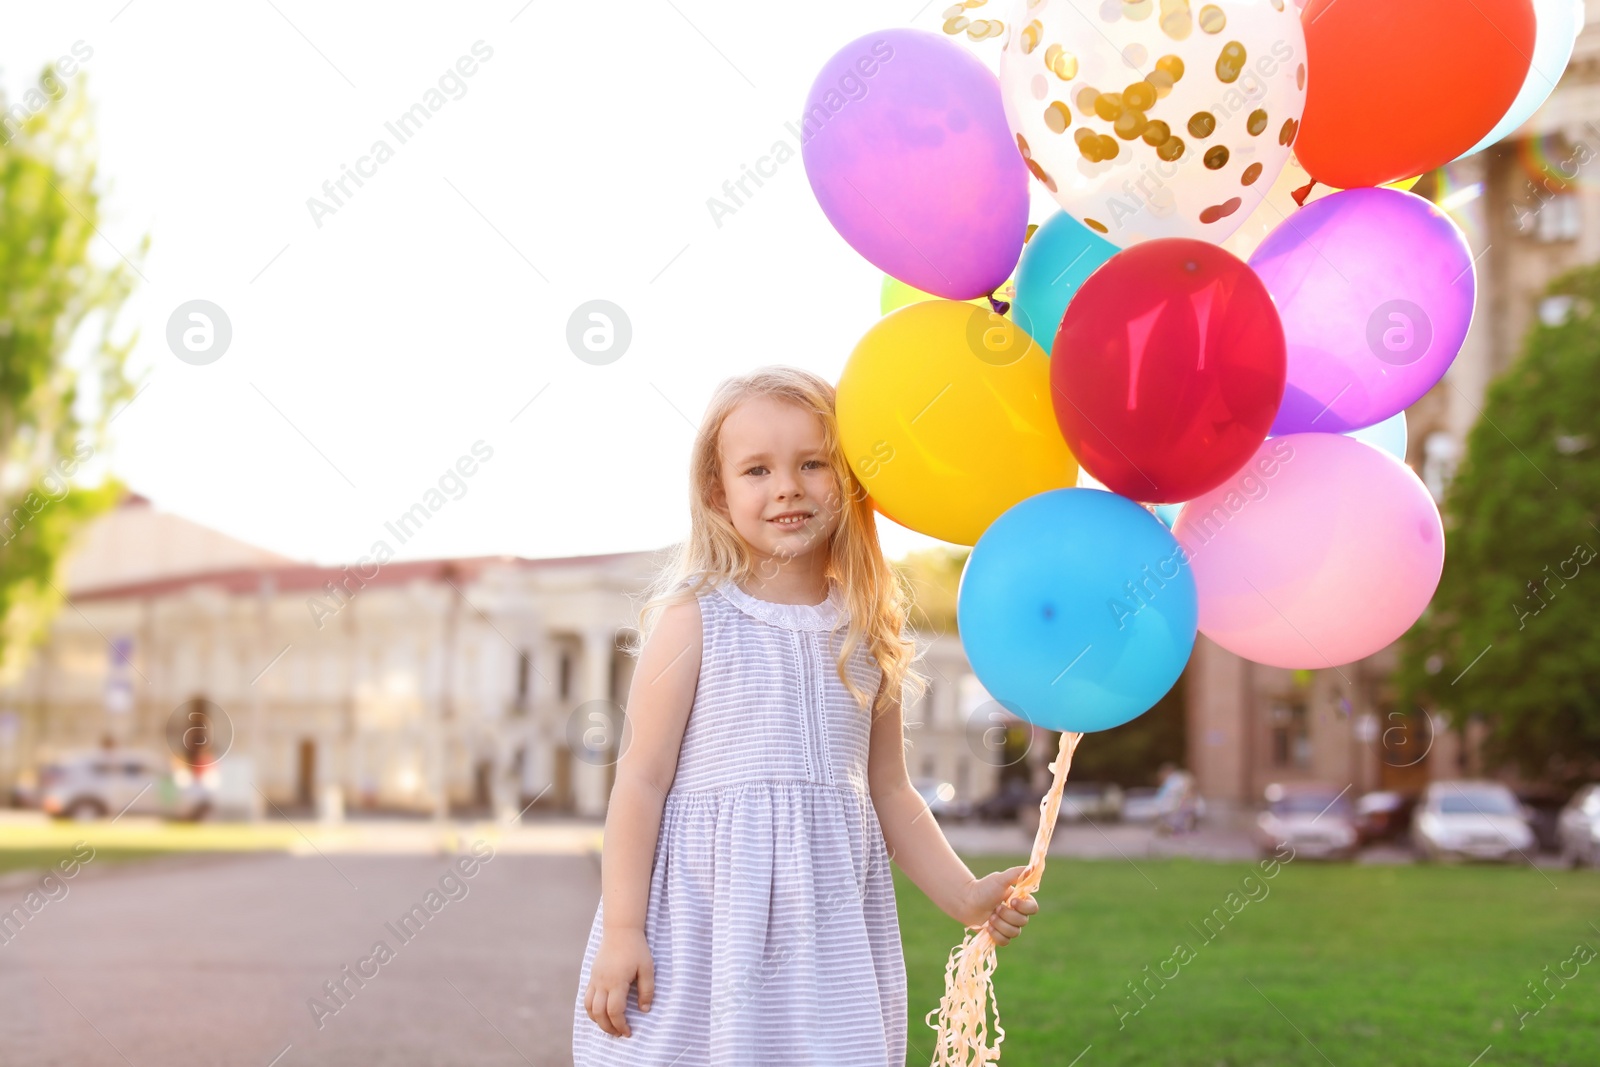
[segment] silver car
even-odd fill
[[[1582,864],[1600,868],[1600,782],[1580,789],[1560,813],[1557,825],[1557,835],[1562,861],[1567,867],[1576,867]]]
[[[191,820],[201,820],[211,810],[217,775],[215,766],[198,771],[183,765],[174,767],[171,760],[143,750],[103,749],[68,754],[40,766],[34,791],[39,809],[55,817],[86,819],[130,813]]]
[[[1519,860],[1531,865],[1535,839],[1523,809],[1510,789],[1498,782],[1483,780],[1461,780],[1434,782],[1425,789],[1413,816],[1413,842],[1420,858],[1434,861],[1464,858],[1510,862]]]
[[[1257,849],[1264,855],[1271,855],[1284,843],[1291,845],[1297,855],[1349,860],[1356,852],[1360,843],[1353,804],[1348,797],[1348,789],[1331,784],[1308,782],[1269,785],[1265,790],[1266,809],[1258,815],[1255,834]]]

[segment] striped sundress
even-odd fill
[[[587,1016],[583,997],[603,932],[603,899],[593,918],[574,1006],[574,1067],[903,1067],[908,1031],[905,973],[889,858],[868,789],[869,718],[838,677],[835,657],[848,618],[837,582],[820,605],[789,605],[760,600],[726,581],[698,596],[704,637],[700,675],[654,852],[645,934],[655,967],[655,999],[648,1015],[638,1009],[637,986],[631,986],[625,1013],[632,1037],[611,1037]],[[847,669],[869,697],[878,690],[882,672],[864,646],[857,646]]]

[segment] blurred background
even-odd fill
[[[686,448],[714,383],[763,362],[794,363],[833,378],[878,311],[880,275],[837,238],[810,195],[791,124],[818,65],[845,40],[888,24],[940,30],[943,9],[873,2],[817,11],[720,3],[212,4],[115,0],[61,7],[11,5],[0,56],[0,446],[0,1060],[10,1063],[569,1063],[572,1011],[629,683],[631,609],[662,549],[686,532]],[[1009,1062],[1580,1064],[1600,1045],[1600,796],[1600,414],[1600,4],[1554,96],[1502,144],[1422,177],[1415,188],[1459,223],[1477,256],[1478,313],[1447,377],[1406,412],[1405,457],[1441,506],[1450,543],[1435,607],[1391,649],[1336,669],[1296,672],[1250,664],[1201,637],[1182,679],[1154,710],[1078,749],[1036,921],[1001,961]],[[955,592],[966,552],[879,520],[885,544],[916,591],[929,692],[907,712],[912,776],[953,843],[978,873],[1017,863],[1030,847],[1058,738],[1007,714],[972,676],[955,627]],[[902,881],[913,1062],[929,1062],[943,957],[962,931]],[[1174,978],[1159,966],[1178,939],[1196,949]],[[609,331],[602,352],[578,340],[598,310]]]

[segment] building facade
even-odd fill
[[[545,811],[602,816],[613,781],[634,660],[626,650],[635,604],[652,574],[653,553],[633,553],[540,560],[506,557],[364,563],[342,568],[297,564],[153,509],[145,499],[132,496],[85,530],[66,567],[68,605],[16,678],[0,680],[0,795],[47,755],[106,744],[193,756],[184,739],[204,738],[212,756],[247,766],[256,810],[334,808],[446,812],[450,810]],[[962,796],[987,795],[997,781],[1003,749],[991,723],[969,730],[967,718],[994,714],[954,638],[933,638],[921,667],[932,683],[926,696],[907,710],[910,772],[949,781]]]

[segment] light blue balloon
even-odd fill
[[[1173,687],[1190,656],[1197,634],[1196,584],[1177,539],[1143,507],[1115,493],[1070,487],[1037,494],[1004,511],[982,534],[965,564],[958,592],[957,618],[961,640],[975,675],[997,702],[1026,721],[1048,729],[1086,732],[1114,728],[1145,712]]]
[[[1183,503],[1153,505],[1157,516],[1169,530],[1173,527],[1184,505]]]
[[[1404,462],[1406,458],[1408,431],[1404,410],[1387,419],[1371,426],[1349,431],[1345,435],[1387,452]]]
[[[1477,144],[1457,158],[1466,158],[1506,138],[1525,122],[1551,94],[1568,65],[1576,40],[1585,23],[1584,0],[1533,0],[1536,23],[1536,36],[1530,66],[1520,90],[1506,114]]]
[[[1116,246],[1095,234],[1068,213],[1058,212],[1037,229],[1024,248],[1016,276],[1016,296],[1012,310],[1012,319],[1048,354],[1070,299],[1093,271],[1119,251]]]

